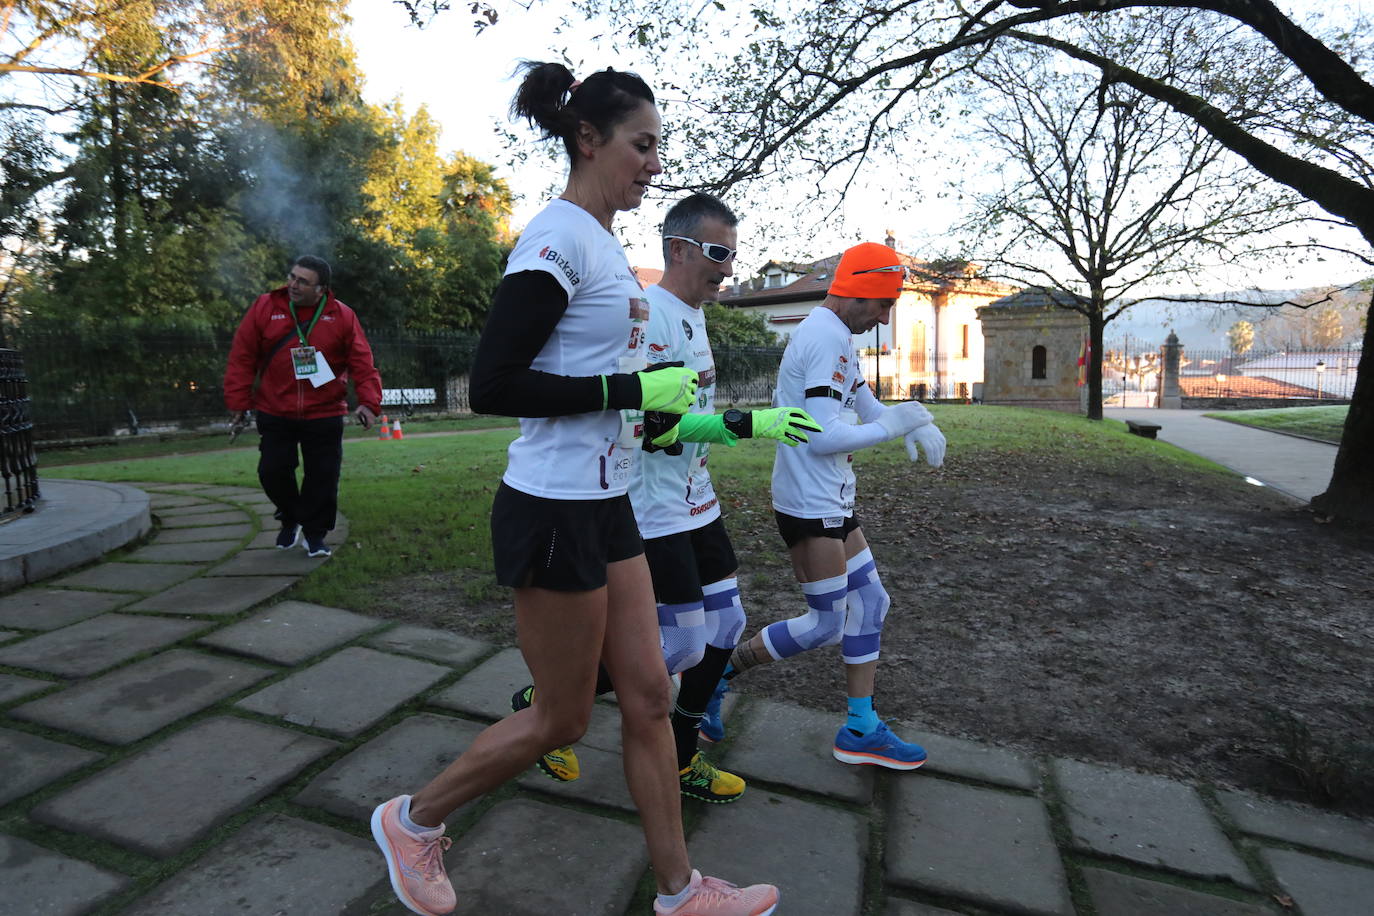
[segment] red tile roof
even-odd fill
[[[642,289],[646,289],[650,286],[657,284],[662,278],[663,274],[663,270],[657,268],[635,267],[631,267]]]
[[[1316,389],[1262,376],[1228,375],[1221,382],[1212,376],[1185,376],[1180,378],[1180,390],[1183,397],[1259,397],[1288,398],[1316,398]]]

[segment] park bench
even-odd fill
[[[412,389],[383,389],[382,393],[381,406],[385,409],[390,408],[392,413],[397,413],[397,409],[407,418],[412,416],[417,405],[433,405],[437,402],[436,390],[432,388]]]
[[[1136,435],[1155,440],[1157,432],[1161,429],[1161,425],[1140,422],[1133,420],[1125,420],[1126,424],[1130,433]]]

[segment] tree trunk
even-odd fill
[[[1311,505],[1314,510],[1323,514],[1357,522],[1374,523],[1374,365],[1367,365],[1374,357],[1374,294],[1371,302],[1367,320],[1359,369],[1331,480],[1326,491],[1313,499]]]
[[[1090,351],[1087,356],[1087,418],[1094,420],[1103,420],[1103,345],[1105,324],[1104,295],[1100,290],[1093,289],[1091,295],[1091,301],[1089,318],[1089,331]]]

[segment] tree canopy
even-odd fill
[[[365,104],[351,46],[343,34],[348,0],[89,0],[57,5],[4,3],[8,37],[28,39],[28,51],[12,52],[0,75],[10,106],[0,110],[0,139],[6,151],[0,221],[6,252],[0,297],[0,326],[52,320],[96,322],[130,316],[177,325],[231,326],[256,295],[281,284],[289,258],[308,251],[333,262],[335,293],[358,309],[367,328],[459,329],[481,322],[509,246],[510,192],[490,168],[459,153],[444,155],[438,150],[438,127],[423,108],[408,114],[399,99],[381,107]],[[34,108],[61,111],[65,142],[58,148],[43,142]],[[15,81],[45,79],[46,94]]]
[[[678,147],[688,153],[675,167],[683,184],[758,195],[771,179],[804,175],[842,195],[875,154],[899,155],[913,128],[961,115],[954,84],[996,47],[1015,42],[1051,49],[1067,61],[1095,69],[1105,87],[1124,87],[1171,108],[1259,173],[1317,206],[1311,220],[1354,229],[1364,240],[1355,253],[1374,266],[1374,87],[1361,70],[1374,32],[1360,21],[1312,34],[1268,0],[993,0],[973,5],[957,0],[846,0],[740,7],[661,0],[580,0],[582,10],[609,18],[613,40],[633,42],[658,58],[675,61],[673,86],[694,113],[681,128]],[[1126,47],[1095,48],[1075,41],[1074,28],[1093,18],[1134,18],[1165,7],[1187,13],[1180,49],[1194,43],[1188,24],[1223,22],[1263,44],[1269,53],[1255,57],[1220,52],[1189,66],[1167,53],[1139,63]],[[1313,507],[1332,514],[1374,521],[1374,361],[1362,362],[1331,484]],[[1366,320],[1364,349],[1374,352],[1374,337]],[[1281,91],[1253,92],[1267,82]]]
[[[727,308],[717,302],[709,302],[703,306],[710,340],[714,348],[756,347],[755,348],[779,347],[779,337],[768,327],[767,319],[761,314]]]
[[[1103,328],[1132,304],[1131,292],[1144,284],[1157,286],[1194,275],[1207,261],[1231,263],[1260,257],[1261,235],[1293,221],[1297,195],[1285,193],[1229,153],[1194,122],[1133,89],[1104,81],[1095,69],[1068,65],[1053,51],[1034,44],[1010,43],[995,45],[966,71],[970,112],[963,130],[984,167],[970,167],[956,180],[960,194],[970,203],[962,228],[968,237],[961,247],[981,266],[981,275],[1022,286],[1048,286],[1071,294],[1056,300],[1086,316],[1093,357],[1087,364],[1088,416],[1102,418]],[[1211,49],[1231,38],[1221,29],[1188,28],[1186,17],[1171,10],[1133,18],[1090,20],[1074,31],[1077,42],[1142,62],[1165,54],[1191,67]],[[1178,48],[1185,33],[1194,39]]]

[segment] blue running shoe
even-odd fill
[[[714,743],[723,740],[725,736],[725,731],[721,714],[721,706],[724,695],[729,689],[729,681],[721,678],[708,702],[699,727],[698,734],[701,739],[709,743]]]
[[[839,761],[852,764],[871,764],[899,770],[911,770],[922,766],[926,760],[926,752],[921,746],[903,741],[889,729],[885,722],[868,735],[856,735],[849,727],[842,726],[837,733],[832,754]]]

